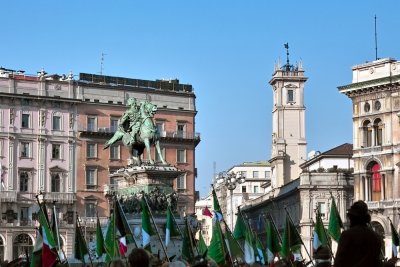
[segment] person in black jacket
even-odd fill
[[[382,249],[382,239],[370,226],[371,217],[369,213],[367,204],[361,200],[355,202],[348,211],[347,215],[350,221],[350,229],[343,231],[339,240],[338,247],[334,263],[334,267],[378,267],[382,266],[387,267],[395,266],[397,258],[393,258],[386,262],[383,262]]]

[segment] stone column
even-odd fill
[[[46,139],[42,137],[39,137],[38,140],[38,176],[37,174],[38,180],[38,190],[40,191],[44,191],[46,187],[45,182],[45,175],[46,175],[45,171],[46,161],[45,163],[46,155],[46,148],[45,150]]]
[[[68,187],[67,191],[70,192],[74,192],[75,190],[75,178],[74,180],[75,174],[75,170],[74,166],[75,158],[75,143],[73,140],[69,140],[68,142],[69,152],[69,168],[67,178],[68,181],[67,182]]]
[[[9,136],[9,151],[8,156],[9,154],[8,160],[9,158],[8,167],[8,190],[13,190],[14,188],[14,155],[17,155],[17,152],[15,151],[14,144],[14,140],[15,140],[14,136]]]

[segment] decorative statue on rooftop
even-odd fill
[[[141,157],[145,148],[148,156],[148,160],[150,164],[154,164],[152,157],[151,159],[150,145],[154,145],[160,159],[163,164],[167,164],[162,155],[159,144],[159,133],[153,122],[153,117],[157,110],[157,106],[147,101],[139,102],[134,98],[129,98],[127,102],[128,108],[120,119],[119,122],[119,128],[114,134],[112,138],[105,143],[104,148],[105,150],[111,145],[120,140],[122,140],[123,144],[128,148],[130,155],[130,159],[136,160],[137,164],[141,166],[142,162]],[[137,158],[134,156],[136,150]]]

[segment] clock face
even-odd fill
[[[381,106],[381,105],[380,101],[376,101],[374,104],[374,106],[376,110],[380,110]]]
[[[367,103],[365,103],[364,107],[364,111],[367,112],[371,111],[370,110],[370,105],[367,101]]]

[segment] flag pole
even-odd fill
[[[135,239],[131,228],[127,220],[125,213],[122,208],[118,198],[116,198],[117,202],[117,208],[119,208],[120,213],[123,215],[124,219],[124,220],[126,223],[130,234],[131,234],[135,247],[138,248],[138,246]]]
[[[323,227],[324,234],[328,242],[327,243],[328,248],[329,248],[332,259],[335,260],[335,259],[332,249],[330,242],[329,243],[330,237],[326,231],[325,227],[324,226],[323,224],[322,227],[323,225],[322,229]],[[320,216],[320,214],[318,210],[316,210],[316,216],[318,216],[322,223],[322,220]],[[314,226],[315,228],[315,225]]]
[[[178,230],[180,235],[181,235],[181,238],[183,238],[183,234],[181,230],[179,225],[178,225],[174,215],[171,209],[170,208],[170,204],[168,204],[167,209],[169,209],[170,212],[172,216],[174,222],[177,227]]]
[[[302,239],[300,238],[302,244],[311,262],[313,266],[315,266],[314,262],[313,262],[310,254]],[[287,215],[289,219],[292,224],[293,226],[294,224],[294,223],[290,215],[287,210],[287,209],[286,205],[284,208]],[[301,237],[299,232],[298,231],[296,227],[294,227],[298,235]]]
[[[63,255],[64,259],[68,265],[68,260],[64,251],[62,247],[61,248],[60,238],[58,222],[56,210],[56,206],[55,205],[56,201],[53,201],[53,211],[55,218],[54,216],[55,222],[55,226],[57,238],[57,242],[58,252],[60,249]]]
[[[84,241],[84,245],[85,245],[88,252],[89,259],[91,263],[91,266],[93,267],[93,264],[92,259],[90,254],[90,250],[88,248],[86,241],[86,235],[83,240]],[[79,222],[79,216],[80,215],[76,214],[76,222],[78,225],[78,230],[80,234],[81,238],[83,236],[81,230],[81,226]],[[83,254],[83,258],[84,260],[84,256]]]
[[[157,225],[155,223],[154,216],[153,218],[152,212],[148,203],[147,198],[145,194],[143,194],[143,197],[147,206],[152,221],[155,227],[156,232],[162,247],[165,255],[168,262],[170,262],[166,249],[163,242],[162,241]]]
[[[39,193],[40,194],[35,195],[35,197],[39,206],[39,208],[41,211],[45,216],[46,223],[48,228],[51,229],[50,226],[49,222],[48,217],[47,211],[44,211],[43,208],[42,203],[40,203],[39,199],[39,195],[43,196],[43,203],[45,203],[44,195],[43,194],[41,190]],[[57,250],[57,258],[60,263],[61,263],[61,261]],[[40,234],[40,231],[39,232]]]
[[[187,216],[186,216],[184,220],[185,220],[185,224],[188,231],[189,236],[190,244],[193,249],[193,246],[196,250],[198,256],[199,254],[199,252],[197,246],[192,242],[194,241],[193,238],[193,233],[191,228],[188,223]]]
[[[282,241],[279,231],[278,231],[274,221],[270,213],[268,211],[268,216],[273,228],[274,228],[276,234],[279,240],[280,245],[282,242]],[[264,222],[265,226],[267,223],[267,219],[265,214],[262,214],[262,215]],[[281,258],[278,252],[277,254],[278,260],[282,259]],[[275,255],[274,256],[275,258]]]

